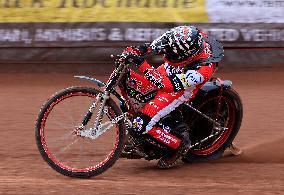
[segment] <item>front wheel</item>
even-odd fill
[[[82,136],[79,128],[82,123],[83,119],[90,107],[95,101],[97,96],[103,92],[90,88],[84,87],[70,87],[59,92],[52,96],[43,106],[38,116],[35,127],[35,137],[38,148],[43,158],[53,169],[62,174],[70,177],[89,178],[101,174],[113,165],[118,158],[123,148],[125,140],[125,127],[124,120],[121,120],[112,126],[100,136],[95,138],[91,136]],[[122,114],[120,110],[112,99],[108,99],[103,109],[104,113],[102,118],[101,123],[107,123],[114,119]],[[93,116],[84,129],[86,132],[93,127],[99,107],[93,111]]]
[[[187,154],[184,159],[185,162],[194,162],[205,161],[215,159],[221,156],[226,148],[230,146],[238,132],[241,125],[242,118],[243,114],[243,110],[242,103],[240,97],[236,91],[231,88],[223,90],[221,97],[219,91],[214,91],[209,93],[204,97],[193,102],[193,106],[211,118],[219,122],[225,129],[219,133],[216,133],[216,128],[213,124],[203,117],[196,113],[192,114],[186,121],[187,125],[190,127],[191,131],[192,142],[197,143],[206,138],[210,137],[210,138],[194,147]]]

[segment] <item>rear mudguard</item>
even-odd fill
[[[232,81],[228,80],[224,80],[223,83],[221,83],[218,81],[210,81],[205,83],[201,89],[201,91],[206,92],[204,93],[208,93],[210,91],[214,90],[218,90],[220,87],[229,88],[232,86]]]
[[[199,90],[195,96],[196,97],[193,99],[198,99],[203,96],[205,96],[209,93],[214,92],[220,92],[221,88],[223,90],[225,90],[232,87],[232,81],[228,80],[222,80],[224,81],[219,80],[215,80],[213,81],[209,81],[204,84]]]

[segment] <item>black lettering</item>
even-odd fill
[[[83,1],[82,5],[83,3],[82,7],[86,8],[90,8],[94,7],[95,3],[94,1],[91,1],[91,4],[89,0],[83,0]]]
[[[148,8],[151,7],[151,0],[146,0],[146,1],[143,6],[144,7]]]
[[[148,8],[152,7],[155,8],[164,8],[168,7],[175,8],[192,8],[196,6],[196,4],[197,0],[175,0],[171,1],[167,0],[117,0],[115,6],[118,7],[129,7]],[[102,0],[100,1],[102,6],[106,5],[105,0]],[[110,6],[106,6],[104,7],[108,7]]]
[[[126,7],[141,7],[141,0],[127,0],[126,3]]]
[[[179,3],[179,0],[174,0],[173,5],[174,8],[177,8]]]
[[[127,0],[126,7],[131,7],[132,5],[132,1],[131,0]]]
[[[168,7],[168,0],[156,0],[156,6],[159,7]]]
[[[284,1],[276,1],[276,6],[279,7],[284,7]]]
[[[118,0],[116,4],[116,7],[135,7],[144,8],[142,7],[146,8],[151,7],[151,2],[153,1],[149,0]]]
[[[186,8],[193,8],[195,4],[196,0],[184,0],[183,3],[183,7]]]
[[[116,7],[122,7],[122,1],[124,0],[117,0]]]
[[[106,4],[106,0],[93,0],[95,1],[95,5],[99,4],[103,7],[107,8],[111,6]]]
[[[252,7],[254,7],[256,2],[252,1],[248,1],[248,4]]]
[[[12,7],[16,8],[20,8],[21,7],[20,4],[20,0],[5,0],[3,3],[3,7],[8,8],[12,8]]]
[[[83,0],[82,5],[82,7],[87,8],[91,8],[96,6],[100,6],[106,8],[110,7],[112,6],[108,5],[106,0]]]
[[[223,4],[227,6],[232,6],[233,4],[233,2],[229,1],[222,1]]]
[[[66,8],[68,1],[68,0],[61,0],[61,2],[59,6],[59,8]],[[72,2],[72,6],[75,7],[79,7],[77,0],[70,0]]]

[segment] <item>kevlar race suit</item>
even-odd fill
[[[122,89],[122,93],[133,107],[133,113],[136,113],[133,119],[133,127],[136,134],[147,134],[151,136],[156,140],[163,143],[171,148],[176,149],[180,146],[181,140],[170,133],[171,129],[164,129],[157,125],[158,121],[162,118],[167,115],[180,105],[192,99],[205,82],[209,80],[214,72],[217,65],[214,58],[210,41],[205,41],[202,51],[192,59],[189,59],[187,65],[182,67],[172,65],[170,62],[165,62],[156,69],[149,65],[146,60],[137,67],[144,75],[144,77],[131,70],[129,72],[126,79],[126,83]],[[139,50],[135,49],[132,48],[128,48],[128,52],[139,54]],[[150,46],[148,49],[148,53],[156,49]],[[202,36],[207,37],[205,33],[202,33]]]

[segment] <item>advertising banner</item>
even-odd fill
[[[220,41],[227,47],[284,47],[284,0],[0,0],[0,61],[4,58],[8,60],[8,56],[12,56],[12,52],[16,51],[18,52],[30,49],[29,58],[33,59],[32,54],[39,55],[43,53],[41,49],[46,48],[51,50],[57,48],[100,48],[104,47],[115,48],[120,48],[130,45],[134,45],[152,41],[170,28],[180,25],[194,25]]]
[[[136,44],[150,42],[172,27],[185,24],[181,23],[36,23],[32,25],[24,23],[19,23],[17,24],[0,24],[0,47],[57,47],[112,47],[125,46],[131,44]],[[284,47],[284,25],[275,23],[273,24],[237,24],[233,25],[229,24],[215,24],[191,23],[207,33],[209,35],[214,37],[223,43],[227,47]]]
[[[59,22],[160,22],[197,23],[284,23],[284,0],[0,0],[0,23],[42,22],[50,22],[54,23]]]
[[[205,6],[205,0],[0,0],[0,21],[5,23],[10,22],[14,23],[21,22],[100,22],[208,22],[208,18]]]

